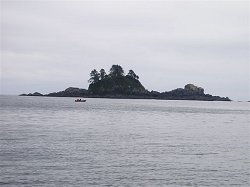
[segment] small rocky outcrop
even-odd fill
[[[44,96],[59,97],[82,97],[88,94],[88,91],[86,89],[82,89],[73,87],[70,87],[68,88],[63,91],[56,92],[52,93],[50,93]]]
[[[21,96],[42,96],[44,95],[38,92],[34,92],[35,93],[24,94],[19,95]]]
[[[185,85],[184,89],[182,88],[178,88],[168,92],[165,92],[165,95],[167,95],[175,97],[175,96],[178,97],[196,96],[203,96],[204,94],[204,89],[200,87],[196,86],[192,84],[188,84],[186,85]]]
[[[204,94],[204,89],[200,87],[196,86],[192,84],[187,84],[186,86],[185,84],[184,90],[185,90],[192,93],[201,95]]]
[[[209,94],[205,94],[203,88],[196,86],[192,84],[186,84],[183,90],[183,88],[178,88],[168,92],[161,93],[160,96],[162,99],[177,100],[196,100],[213,101],[232,101],[227,97],[225,97],[213,96]]]

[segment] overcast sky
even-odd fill
[[[139,76],[141,82],[148,90],[167,91],[181,87],[190,82],[204,88],[206,93],[214,95],[227,96],[234,100],[250,100],[249,49],[249,1],[117,1],[48,1],[1,0],[1,94],[18,94],[38,91],[45,94],[51,92],[63,90],[70,86],[84,88],[88,88],[89,73],[94,68],[98,70],[104,68],[107,72],[113,64],[120,64],[127,74],[129,69],[133,69]]]

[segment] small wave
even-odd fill
[[[184,153],[181,155],[194,155],[199,156],[212,155],[216,155],[220,153],[192,153],[194,154],[190,153]]]

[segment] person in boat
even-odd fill
[[[86,102],[86,100],[78,99],[76,99],[75,102]]]

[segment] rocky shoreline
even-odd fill
[[[132,70],[128,71],[126,76],[123,69],[119,64],[112,66],[109,71],[108,75],[103,68],[99,71],[93,69],[90,73],[90,79],[87,81],[90,83],[88,89],[84,89],[71,87],[68,88],[63,91],[55,92],[44,95],[38,92],[26,94],[21,94],[21,96],[37,96],[60,97],[75,97],[98,98],[107,98],[130,99],[148,99],[171,100],[190,100],[213,101],[232,101],[227,97],[213,96],[209,94],[205,94],[203,88],[196,86],[192,84],[188,84],[183,88],[179,88],[169,91],[163,92],[153,91],[149,91],[143,86],[139,80],[139,76]]]
[[[79,88],[71,87],[68,88],[63,91],[55,92],[47,94],[42,94],[38,92],[26,94],[22,94],[19,96],[36,96],[57,97],[75,97],[96,98],[104,98],[125,99],[148,99],[169,100],[189,100],[210,101],[231,101],[228,97],[212,96],[214,95],[206,94],[204,93],[204,89],[200,87],[198,87],[192,84],[188,84],[183,88],[178,88],[168,92],[146,91],[142,93],[130,94],[95,94],[88,90]]]

